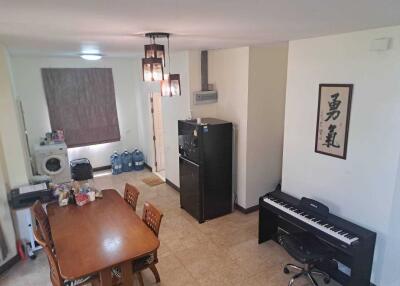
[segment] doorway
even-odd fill
[[[153,133],[154,155],[154,166],[156,175],[165,180],[165,158],[163,121],[161,92],[156,92],[151,94],[150,100],[151,106],[151,115],[153,126]]]

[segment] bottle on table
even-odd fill
[[[74,189],[71,189],[70,192],[69,197],[68,204],[76,204],[75,196],[74,191]]]

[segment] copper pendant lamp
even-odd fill
[[[158,44],[156,43],[156,39],[161,38],[166,38],[168,46],[168,70],[170,73],[170,68],[171,66],[169,52],[170,54],[169,41],[170,34],[161,32],[154,32],[150,33],[146,33],[145,36],[149,38],[152,43],[145,45],[144,49],[145,53],[145,58],[142,59],[142,63],[143,79],[145,82],[160,81],[161,93],[162,96],[170,96],[181,95],[180,76],[179,74],[164,73],[164,67],[166,67],[166,55],[164,45]]]

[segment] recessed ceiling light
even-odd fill
[[[82,59],[94,61],[96,60],[100,60],[102,57],[102,55],[98,54],[81,54],[80,56]]]

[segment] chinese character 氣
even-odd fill
[[[328,128],[329,131],[326,137],[325,142],[323,145],[327,146],[329,149],[331,146],[336,148],[340,148],[340,144],[339,146],[335,141],[337,133],[335,130],[337,126],[331,124]]]

